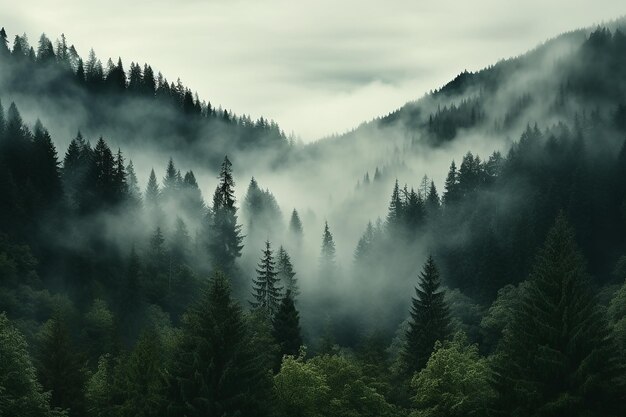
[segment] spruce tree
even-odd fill
[[[440,207],[440,199],[437,190],[433,181],[431,181],[425,203],[426,207],[426,212],[431,218],[437,215],[438,211]]]
[[[282,245],[280,246],[277,257],[277,274],[282,286],[285,290],[290,292],[294,300],[299,296],[299,288],[295,272],[289,255]]]
[[[320,269],[323,275],[332,275],[335,264],[335,254],[336,250],[335,245],[332,234],[329,229],[328,222],[325,222],[324,230],[322,239],[322,243],[320,259]]]
[[[232,174],[232,164],[226,156],[220,169],[219,182],[213,197],[212,218],[209,245],[209,253],[215,269],[228,273],[233,273],[236,259],[241,256],[243,236],[241,234],[241,226],[237,224],[237,219],[234,194],[234,182]]]
[[[175,167],[174,163],[172,158],[170,157],[167,167],[165,176],[163,182],[162,194],[166,201],[174,201],[177,199],[179,190],[181,185],[180,175]]]
[[[354,259],[356,263],[360,265],[364,263],[369,257],[373,243],[374,237],[374,228],[370,220],[367,225],[364,233],[358,242],[355,250]]]
[[[148,205],[154,207],[158,206],[161,192],[160,192],[155,173],[153,168],[150,173],[146,189],[145,196],[145,200]]]
[[[502,415],[601,416],[624,415],[624,402],[615,400],[624,394],[624,367],[618,361],[619,353],[608,329],[605,317],[589,285],[585,261],[576,244],[573,230],[560,213],[537,257],[524,290],[505,331],[495,362],[495,386],[500,395],[500,411]]]
[[[400,190],[397,178],[396,179],[393,190],[389,207],[386,223],[387,228],[393,237],[403,229],[404,207],[402,199],[400,194]]]
[[[459,183],[458,174],[455,162],[453,160],[446,178],[444,188],[444,193],[442,199],[444,205],[448,207],[453,205],[460,200],[459,189]]]
[[[240,306],[232,299],[228,280],[223,274],[216,272],[198,301],[185,315],[182,333],[182,339],[178,346],[169,374],[167,415],[172,417],[195,416],[262,416],[266,415],[270,383],[267,379],[267,370],[260,367],[255,353],[250,346],[250,336]]]
[[[280,299],[280,293],[282,289],[279,285],[280,279],[275,268],[275,263],[269,240],[266,242],[261,259],[256,270],[257,276],[253,281],[253,293],[254,301],[250,302],[252,308],[264,311],[269,317],[273,317],[277,310]]]
[[[141,196],[141,192],[138,183],[138,181],[132,160],[128,160],[130,161],[126,167],[127,183],[128,191],[129,198],[132,203],[136,205],[140,205],[142,200]]]
[[[63,193],[60,174],[59,163],[56,149],[48,132],[41,124],[38,119],[34,129],[33,148],[32,175],[36,186],[43,198],[44,207],[49,207],[60,201]]]
[[[83,417],[85,410],[85,392],[86,374],[81,361],[81,356],[74,347],[68,328],[60,313],[56,312],[52,318],[44,325],[40,338],[36,358],[39,380],[45,390],[51,392],[50,402],[51,406],[69,410],[69,416]]]
[[[303,235],[303,229],[301,220],[298,213],[294,207],[290,220],[289,227],[289,231],[290,235],[294,242],[297,248],[301,247]]]
[[[273,334],[274,338],[278,344],[280,356],[289,355],[297,356],[303,343],[299,321],[299,314],[297,310],[290,290],[287,290],[281,301],[273,320]]]
[[[444,301],[445,293],[440,287],[440,280],[439,273],[433,258],[430,255],[419,277],[419,281],[416,289],[416,297],[412,299],[412,305],[410,313],[410,322],[406,334],[406,344],[402,353],[403,370],[406,376],[411,376],[415,372],[421,370],[426,364],[434,348],[435,342],[447,339],[450,333],[450,320],[448,307]]]
[[[5,57],[9,55],[10,51],[9,51],[7,35],[5,30],[3,26],[0,30],[0,56]]]
[[[120,202],[125,201],[129,194],[129,190],[128,175],[124,163],[124,159],[120,148],[119,147],[117,153],[115,157],[115,162],[113,176],[114,200],[116,202]]]

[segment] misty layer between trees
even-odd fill
[[[4,28],[0,36],[0,278],[0,415],[19,416],[617,416],[626,413],[626,45],[622,20],[603,27],[566,33],[527,53],[474,73],[463,72],[446,86],[350,132],[304,145],[264,118],[254,121],[201,100],[179,81],[173,84],[147,64],[101,63],[92,50],[85,62],[63,36],[54,44],[43,34],[35,49],[22,34],[10,45]]]

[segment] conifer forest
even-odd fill
[[[626,18],[559,33],[538,45],[526,44],[526,52],[459,75],[398,108],[343,132],[305,142],[270,118],[251,116],[219,105],[180,81],[184,74],[165,74],[149,63],[106,57],[73,45],[71,22],[64,33],[47,33],[33,39],[7,24],[0,32],[0,417],[139,417],[626,417]]]

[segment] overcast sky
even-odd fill
[[[555,0],[524,0],[423,1],[419,0],[178,0],[91,1],[83,0],[23,0],[11,2],[0,0],[0,21],[11,38],[17,33],[26,32],[34,45],[42,31],[54,40],[63,32],[84,57],[92,46],[104,63],[109,56],[121,56],[127,69],[131,61],[148,62],[173,82],[178,77],[204,99],[241,113],[272,118],[288,132],[293,131],[307,141],[335,132],[342,132],[376,116],[383,115],[441,85],[463,70],[477,70],[502,58],[518,55],[561,32],[614,19],[626,13],[624,0]]]

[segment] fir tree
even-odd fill
[[[269,240],[266,242],[262,257],[256,270],[257,274],[257,278],[253,280],[253,293],[254,301],[249,302],[254,309],[259,309],[265,312],[269,317],[273,317],[277,310],[280,299],[280,293],[282,289],[279,285],[280,279],[275,268],[275,263]]]
[[[35,126],[33,142],[33,162],[32,166],[34,179],[37,188],[42,195],[44,202],[44,206],[51,206],[60,201],[62,194],[62,188],[58,158],[56,149],[48,132],[41,124],[38,120]]]
[[[300,247],[302,243],[303,233],[303,229],[301,220],[298,213],[294,207],[290,220],[289,227],[289,232],[297,247]]]
[[[131,159],[126,167],[127,180],[128,194],[131,201],[132,202],[137,205],[141,204],[141,192],[139,186],[137,177],[135,171],[133,163]]]
[[[161,193],[157,181],[154,169],[152,169],[150,173],[146,189],[145,196],[145,201],[147,206],[153,209],[159,207]]]
[[[368,259],[373,244],[374,236],[374,228],[370,220],[367,225],[365,231],[363,235],[359,240],[356,247],[354,257],[356,263],[360,264],[364,262]]]
[[[234,269],[236,258],[241,256],[243,236],[241,236],[241,226],[237,224],[237,219],[234,194],[234,181],[232,175],[232,164],[226,156],[222,164],[219,176],[219,182],[213,197],[211,236],[209,246],[209,254],[215,268],[231,274]]]
[[[448,308],[444,300],[445,292],[441,290],[439,272],[431,255],[429,257],[420,275],[418,285],[416,289],[416,298],[412,298],[411,317],[409,327],[406,333],[406,344],[402,353],[404,375],[411,376],[415,372],[421,370],[426,364],[434,348],[435,342],[444,340],[450,335],[450,321]]]
[[[332,273],[332,269],[334,269],[335,263],[335,251],[336,253],[335,245],[332,234],[329,229],[328,222],[325,222],[324,230],[322,239],[322,243],[320,260],[320,264],[321,270],[323,274]]]
[[[404,207],[403,202],[401,198],[399,185],[397,179],[396,179],[392,194],[387,217],[386,221],[386,225],[390,233],[393,235],[397,234],[403,227],[404,211]]]
[[[3,26],[1,30],[0,28],[0,56],[1,56],[5,57],[9,55],[10,51],[9,51],[7,35]]]
[[[282,286],[286,291],[290,291],[291,295],[295,300],[299,294],[299,289],[295,272],[289,255],[282,245],[280,246],[277,257],[277,274]]]
[[[456,162],[452,161],[450,168],[445,181],[444,192],[442,199],[444,205],[449,206],[454,204],[459,201],[460,197],[459,192],[459,183],[458,174],[455,163]]]
[[[86,375],[81,362],[81,357],[75,349],[72,342],[69,331],[61,315],[57,312],[44,326],[40,338],[36,364],[38,369],[39,380],[45,390],[51,393],[50,402],[51,406],[69,410],[69,415],[79,417],[84,415],[85,409],[85,400],[84,391],[86,380]]]
[[[609,332],[605,317],[589,287],[585,262],[575,243],[574,232],[561,213],[548,234],[544,245],[538,255],[528,281],[504,334],[495,364],[495,385],[500,394],[500,411],[507,415],[532,415],[577,416],[588,415],[607,416],[624,415],[623,402],[614,400],[624,393],[623,366],[619,363],[616,345]]]
[[[260,367],[255,353],[250,346],[250,336],[240,308],[232,299],[228,280],[223,274],[215,273],[208,286],[196,304],[190,308],[185,317],[181,341],[174,357],[174,363],[169,372],[167,415],[174,417],[193,416],[265,416],[269,392],[266,369]]]
[[[294,301],[290,290],[287,290],[281,301],[273,320],[273,334],[274,338],[278,344],[280,356],[289,355],[297,356],[303,343],[299,321],[299,314],[295,307]]]

